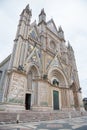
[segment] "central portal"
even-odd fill
[[[30,110],[31,104],[31,94],[26,94],[25,99],[25,106],[26,110]]]
[[[54,90],[53,93],[53,108],[54,110],[58,110],[59,108],[59,92]]]

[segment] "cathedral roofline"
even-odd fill
[[[51,21],[53,23],[57,32],[58,32],[57,28],[53,19],[52,17],[47,23],[47,26]]]
[[[47,27],[48,30],[58,38],[62,41],[66,42],[66,40],[61,38],[56,34]]]
[[[67,48],[73,51],[74,53],[74,51],[69,41],[68,40],[68,44]]]
[[[26,13],[30,14],[32,17],[32,11],[29,6],[29,3],[23,10],[21,14],[20,15],[20,16],[24,14],[25,10],[26,12]]]
[[[6,62],[10,60],[11,54],[5,58],[0,64],[0,67],[6,63]]]
[[[40,12],[39,17],[41,15],[45,15],[46,17],[46,14],[44,10],[44,9],[45,8],[41,9],[41,14]]]

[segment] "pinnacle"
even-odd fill
[[[70,46],[70,42],[68,40],[68,46]]]
[[[45,15],[46,15],[44,9],[45,8],[41,9],[41,11],[40,15],[44,14]]]
[[[32,16],[31,9],[30,11],[29,5],[29,3],[25,8],[24,10],[26,10],[26,12]]]
[[[61,26],[59,26],[59,32],[63,31]]]
[[[42,11],[40,12],[44,12],[44,8],[40,10]]]
[[[24,15],[24,11],[25,12],[31,16],[32,16],[32,13],[29,7],[29,4],[27,4],[27,5],[23,10],[21,14],[21,16]]]
[[[29,4],[28,4],[25,9],[29,9]]]

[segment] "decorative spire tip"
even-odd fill
[[[29,4],[28,4],[25,9],[29,9]]]

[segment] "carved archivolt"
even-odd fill
[[[66,87],[64,88],[68,87],[67,79],[66,78],[63,72],[61,72],[63,71],[56,67],[51,67],[49,71],[48,72],[48,78],[51,82],[51,84],[53,80],[56,79],[59,83],[59,87]]]

